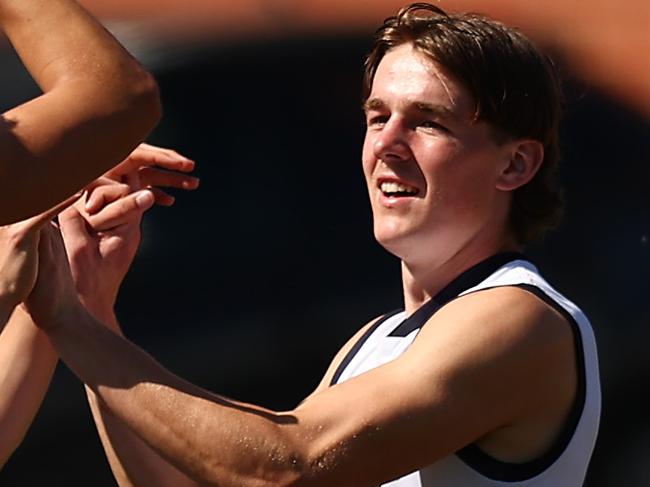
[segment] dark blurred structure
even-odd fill
[[[202,184],[198,192],[180,195],[173,209],[154,208],[145,222],[143,247],[123,287],[117,310],[127,335],[178,374],[213,391],[278,409],[291,408],[315,387],[334,353],[360,325],[379,313],[400,306],[399,264],[373,241],[370,211],[360,166],[363,125],[360,107],[361,68],[372,30],[244,36],[216,40],[162,41],[158,34],[143,35],[137,24],[111,24],[130,49],[153,69],[161,86],[165,116],[150,142],[176,148],[196,159]],[[563,130],[563,174],[568,200],[567,216],[560,230],[529,251],[552,283],[582,306],[591,317],[599,341],[604,399],[601,433],[586,486],[650,486],[650,418],[650,401],[644,391],[650,380],[650,286],[650,123],[639,113],[623,107],[567,73],[567,114]],[[61,365],[42,409],[25,441],[0,474],[0,486],[115,486],[97,437],[80,383]],[[36,88],[9,49],[0,54],[3,82],[0,91],[1,110],[35,94]],[[372,26],[393,9],[380,11]]]

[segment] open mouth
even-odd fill
[[[405,197],[414,196],[418,194],[418,189],[393,181],[385,181],[380,183],[379,188],[383,194],[387,197]]]

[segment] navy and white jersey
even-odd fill
[[[590,323],[581,310],[551,287],[534,266],[523,255],[515,253],[497,254],[467,270],[407,318],[404,311],[394,312],[379,319],[359,340],[340,364],[333,377],[332,384],[340,383],[397,358],[412,344],[421,328],[440,307],[459,296],[486,289],[503,286],[516,286],[534,294],[563,315],[572,327],[576,354],[578,383],[576,398],[569,417],[561,434],[549,451],[539,458],[519,464],[501,462],[489,456],[473,444],[426,467],[383,485],[387,487],[573,487],[582,485],[597,436],[601,407],[601,398],[596,343]]]

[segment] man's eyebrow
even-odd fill
[[[415,106],[417,110],[431,115],[440,117],[445,118],[456,118],[454,112],[449,108],[443,105],[431,104],[424,102],[416,102]]]
[[[446,106],[424,102],[415,102],[412,106],[415,110],[426,114],[443,118],[456,118],[456,116],[452,110]],[[385,103],[379,97],[366,100],[362,107],[364,111],[379,110],[385,107]]]
[[[367,99],[363,104],[362,109],[365,111],[381,109],[385,106],[384,102],[381,99],[377,98]]]

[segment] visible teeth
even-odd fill
[[[380,188],[382,192],[390,194],[395,193],[400,193],[415,194],[417,193],[417,189],[405,186],[405,185],[395,182],[385,182],[387,181],[381,183]]]

